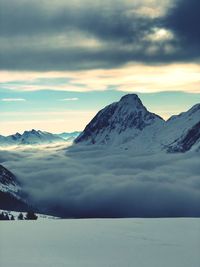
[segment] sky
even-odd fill
[[[97,112],[106,105],[119,100],[122,95],[129,93],[137,93],[147,108],[166,119],[172,115],[185,111],[195,104],[200,102],[200,31],[199,0],[73,0],[69,1],[65,0],[54,1],[40,0],[0,0],[0,134],[6,135],[34,128],[54,132],[82,130]]]

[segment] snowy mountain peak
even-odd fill
[[[137,96],[139,95],[133,94],[128,94],[124,96],[120,99],[119,103],[120,102],[124,104],[133,105],[140,105],[144,106],[143,105],[139,97]]]
[[[15,135],[16,137],[20,137],[21,135],[18,131]]]
[[[23,135],[37,134],[40,132],[34,129],[30,130],[32,131],[24,131]]]
[[[197,104],[187,111],[175,116],[172,116],[167,122],[157,115],[148,111],[136,94],[129,94],[122,97],[119,102],[116,102],[106,107],[97,113],[97,114],[87,126],[83,132],[75,139],[75,143],[90,144],[94,144],[101,145],[99,144],[113,145],[117,147],[119,146],[131,149],[136,153],[150,153],[158,151],[177,152],[186,152],[192,149],[198,150],[200,146],[200,104]]]
[[[159,123],[163,122],[162,118],[154,114],[149,112],[143,105],[141,101],[137,95],[133,94],[129,94],[122,97],[119,102],[116,102],[106,107],[100,111],[86,127],[79,137],[75,140],[75,144],[81,142],[92,144],[105,144],[109,143],[116,144],[121,144],[125,142],[130,139],[134,139],[144,128],[151,125],[155,123]]]
[[[10,135],[11,139],[13,139],[15,141],[19,139],[19,137],[20,139],[22,135],[21,134],[17,132],[17,133],[11,136]]]
[[[38,131],[34,129],[33,128],[30,132],[34,134],[35,133],[40,132]]]
[[[119,108],[120,106],[120,111],[132,113],[138,111],[142,111],[147,112],[147,110],[140,99],[136,94],[129,94],[122,97],[119,102],[117,102]]]

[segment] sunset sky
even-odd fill
[[[65,0],[52,1],[44,0],[0,0],[0,134],[6,135],[34,128],[54,132],[82,130],[98,110],[111,103],[119,100],[121,96],[127,93],[137,93],[147,108],[167,119],[172,115],[185,111],[195,104],[200,102],[200,0],[194,0],[73,0],[69,1]]]

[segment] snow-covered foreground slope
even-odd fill
[[[134,267],[199,267],[200,259],[199,249],[200,247],[200,219],[149,219],[87,220],[65,220],[31,221],[0,222],[0,265],[4,267],[36,267],[68,267]]]

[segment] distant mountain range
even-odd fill
[[[97,114],[86,127],[82,133],[75,139],[75,143],[91,145],[106,145],[107,148],[120,147],[126,149],[133,149],[134,153],[147,153],[163,151],[174,153],[177,152],[186,152],[193,149],[200,150],[200,104],[197,104],[187,111],[176,116],[172,116],[169,120],[165,121],[159,116],[148,111],[136,94],[129,94],[122,97],[120,101],[109,105],[97,113]]]
[[[7,136],[1,136],[0,134],[0,146],[4,146],[21,145],[34,145],[47,144],[56,143],[67,142],[71,142],[81,133],[79,132],[64,133],[58,134],[53,134],[48,132],[37,130],[32,129],[31,131],[25,131],[23,134],[17,133],[13,135]]]
[[[96,115],[86,127],[82,133],[77,131],[69,133],[64,132],[59,134],[55,134],[43,131],[37,130],[26,131],[22,134],[18,133],[7,136],[0,135],[0,146],[25,145],[36,145],[57,143],[70,142],[74,142],[75,144],[94,145],[106,145],[107,148],[114,147],[119,147],[123,149],[133,149],[135,153],[149,153],[163,151],[172,153],[179,152],[186,152],[192,149],[196,150],[200,150],[200,104],[196,104],[189,110],[178,115],[172,116],[169,120],[165,121],[159,116],[148,111],[136,94],[129,94],[122,97],[119,102],[112,103],[101,110]]]

